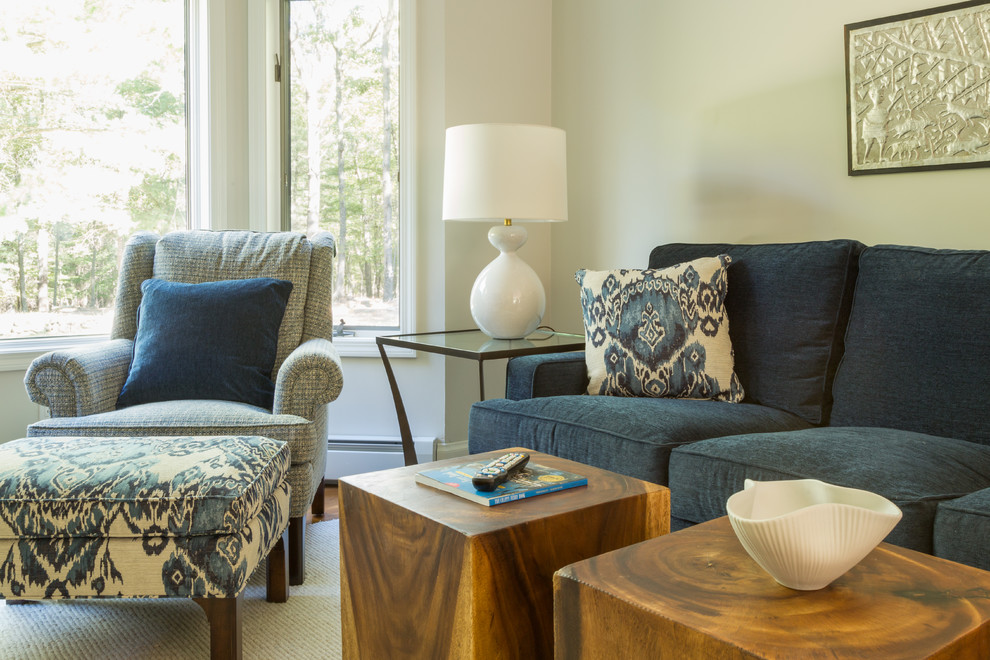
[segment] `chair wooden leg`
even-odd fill
[[[312,514],[319,516],[325,514],[325,497],[326,481],[322,480],[317,488],[312,505]]]
[[[242,660],[241,612],[243,596],[239,595],[235,598],[196,598],[192,599],[205,611],[210,625],[210,634],[211,660]]]
[[[289,533],[287,528],[270,551],[267,560],[266,589],[266,601],[276,603],[283,603],[287,601],[289,596],[289,566],[287,554],[287,550]]]
[[[303,584],[305,576],[304,549],[306,518],[304,514],[304,516],[290,518],[288,530],[289,566],[289,584],[295,586]]]

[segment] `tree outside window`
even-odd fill
[[[185,0],[40,0],[0,3],[0,339],[108,333],[111,323],[119,258],[128,236],[141,229],[162,233],[186,227]]]
[[[398,194],[399,22],[395,0],[310,0],[289,2],[290,149],[290,229],[310,233],[328,229],[338,240],[338,253],[334,283],[334,318],[349,328],[398,327]]]

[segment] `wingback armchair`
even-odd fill
[[[326,450],[327,404],[339,396],[343,380],[339,356],[332,342],[331,292],[332,262],[337,250],[332,235],[323,231],[308,239],[303,234],[283,233],[184,231],[159,236],[145,231],[134,235],[125,246],[119,276],[111,339],[101,344],[51,352],[35,359],[26,373],[25,382],[31,400],[49,408],[51,417],[28,426],[28,436],[263,436],[287,442],[291,452],[291,467],[287,476],[291,486],[289,550],[290,584],[301,584],[304,579],[304,544],[306,516],[311,507],[322,513]],[[122,407],[117,402],[133,359],[143,281],[151,279],[192,284],[263,277],[291,281],[292,287],[278,331],[276,355],[270,378],[275,386],[272,409],[236,401],[205,399],[155,401]]]

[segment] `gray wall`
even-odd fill
[[[666,0],[558,0],[553,7],[552,123],[567,130],[571,221],[554,231],[552,289],[554,315],[561,326],[581,328],[580,309],[572,272],[579,268],[645,267],[650,247],[668,241],[776,242],[849,237],[868,244],[893,243],[962,248],[990,248],[990,217],[986,194],[990,170],[982,169],[847,177],[843,25],[930,7],[928,0],[838,0],[814,3],[774,0],[673,2]]]

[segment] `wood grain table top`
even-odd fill
[[[424,465],[416,465],[345,477],[340,479],[341,488],[357,488],[467,535],[483,534],[561,514],[568,514],[639,494],[668,491],[665,487],[565,459],[524,448],[515,447],[491,452],[453,458]],[[528,452],[531,462],[588,477],[588,485],[488,507],[413,481],[415,474],[423,469],[451,466],[476,461],[487,462],[510,451]]]
[[[823,590],[797,591],[781,586],[748,556],[733,532],[727,518],[722,518],[570,565],[558,571],[556,580],[571,589],[590,591],[626,614],[616,614],[619,623],[631,608],[659,631],[639,644],[655,645],[658,652],[680,643],[702,655],[686,654],[681,657],[841,658],[990,658],[990,573],[883,542],[860,563]]]

